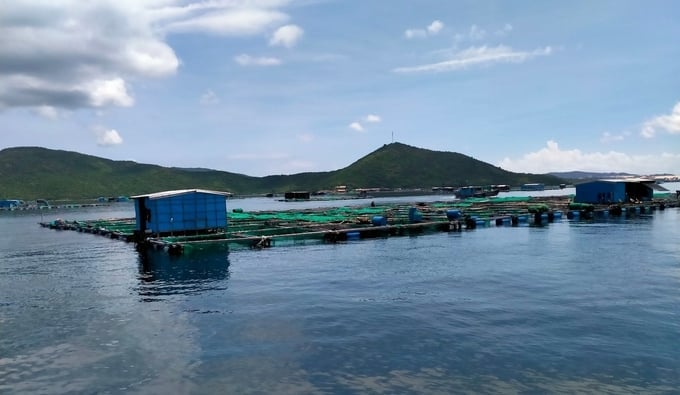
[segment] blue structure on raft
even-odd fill
[[[3,200],[0,200],[0,209],[4,209],[9,210],[15,209],[23,205],[23,203],[21,200],[11,199],[7,199]]]
[[[654,190],[664,191],[664,188],[656,184],[654,180],[640,179],[604,179],[586,182],[575,185],[576,191],[576,195],[574,201],[580,203],[602,204],[625,203],[647,201],[652,201]]]
[[[133,196],[135,205],[136,221],[135,234],[141,238],[147,235],[194,234],[223,230],[227,228],[226,200],[230,193],[197,189],[186,189],[161,192],[143,195]]]
[[[541,191],[545,190],[545,185],[542,183],[527,183],[521,185],[520,188],[521,191]]]

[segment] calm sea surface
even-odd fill
[[[133,216],[131,203],[106,207],[57,211],[0,213],[0,393],[308,394],[499,393],[679,393],[680,383],[680,208],[630,218],[589,221],[559,221],[543,227],[490,227],[467,232],[364,240],[333,245],[305,244],[267,249],[227,251],[219,247],[174,258],[162,253],[136,251],[134,245],[93,235],[43,229],[36,224],[42,219],[89,219]],[[262,199],[242,199],[227,204],[247,210],[305,207]]]

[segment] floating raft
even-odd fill
[[[203,249],[213,246],[226,246],[230,248],[261,248],[310,243],[332,243],[379,237],[410,235],[440,231],[459,231],[494,226],[545,225],[566,215],[570,219],[586,219],[622,215],[638,215],[678,204],[671,201],[656,201],[635,205],[599,206],[571,203],[571,196],[561,197],[539,198],[522,197],[465,199],[461,201],[386,205],[362,207],[343,207],[327,209],[310,209],[298,211],[268,211],[246,212],[240,209],[234,209],[228,213],[228,228],[193,234],[161,235],[147,237],[142,240],[135,240],[135,228],[136,220],[132,218],[85,221],[71,221],[57,220],[39,224],[47,228],[95,234],[165,250],[172,254],[179,254],[194,249]]]

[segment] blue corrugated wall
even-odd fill
[[[196,192],[155,199],[144,197],[139,199],[144,199],[144,204],[150,212],[150,220],[146,222],[146,229],[154,233],[160,233],[177,232],[218,228],[226,228],[227,224],[226,211],[226,196]],[[141,221],[146,220],[146,214],[139,212],[140,202],[135,203],[137,230],[141,229]]]
[[[626,201],[626,183],[620,182],[595,181],[576,185],[576,192],[575,201],[581,203],[617,203]]]

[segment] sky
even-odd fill
[[[438,151],[459,152],[510,171],[540,173],[563,171],[629,172],[637,174],[680,173],[680,1],[642,1],[327,0],[99,0],[0,0],[0,148],[34,146],[73,151],[106,158],[178,167],[207,168],[257,176],[341,169],[392,141]]]

